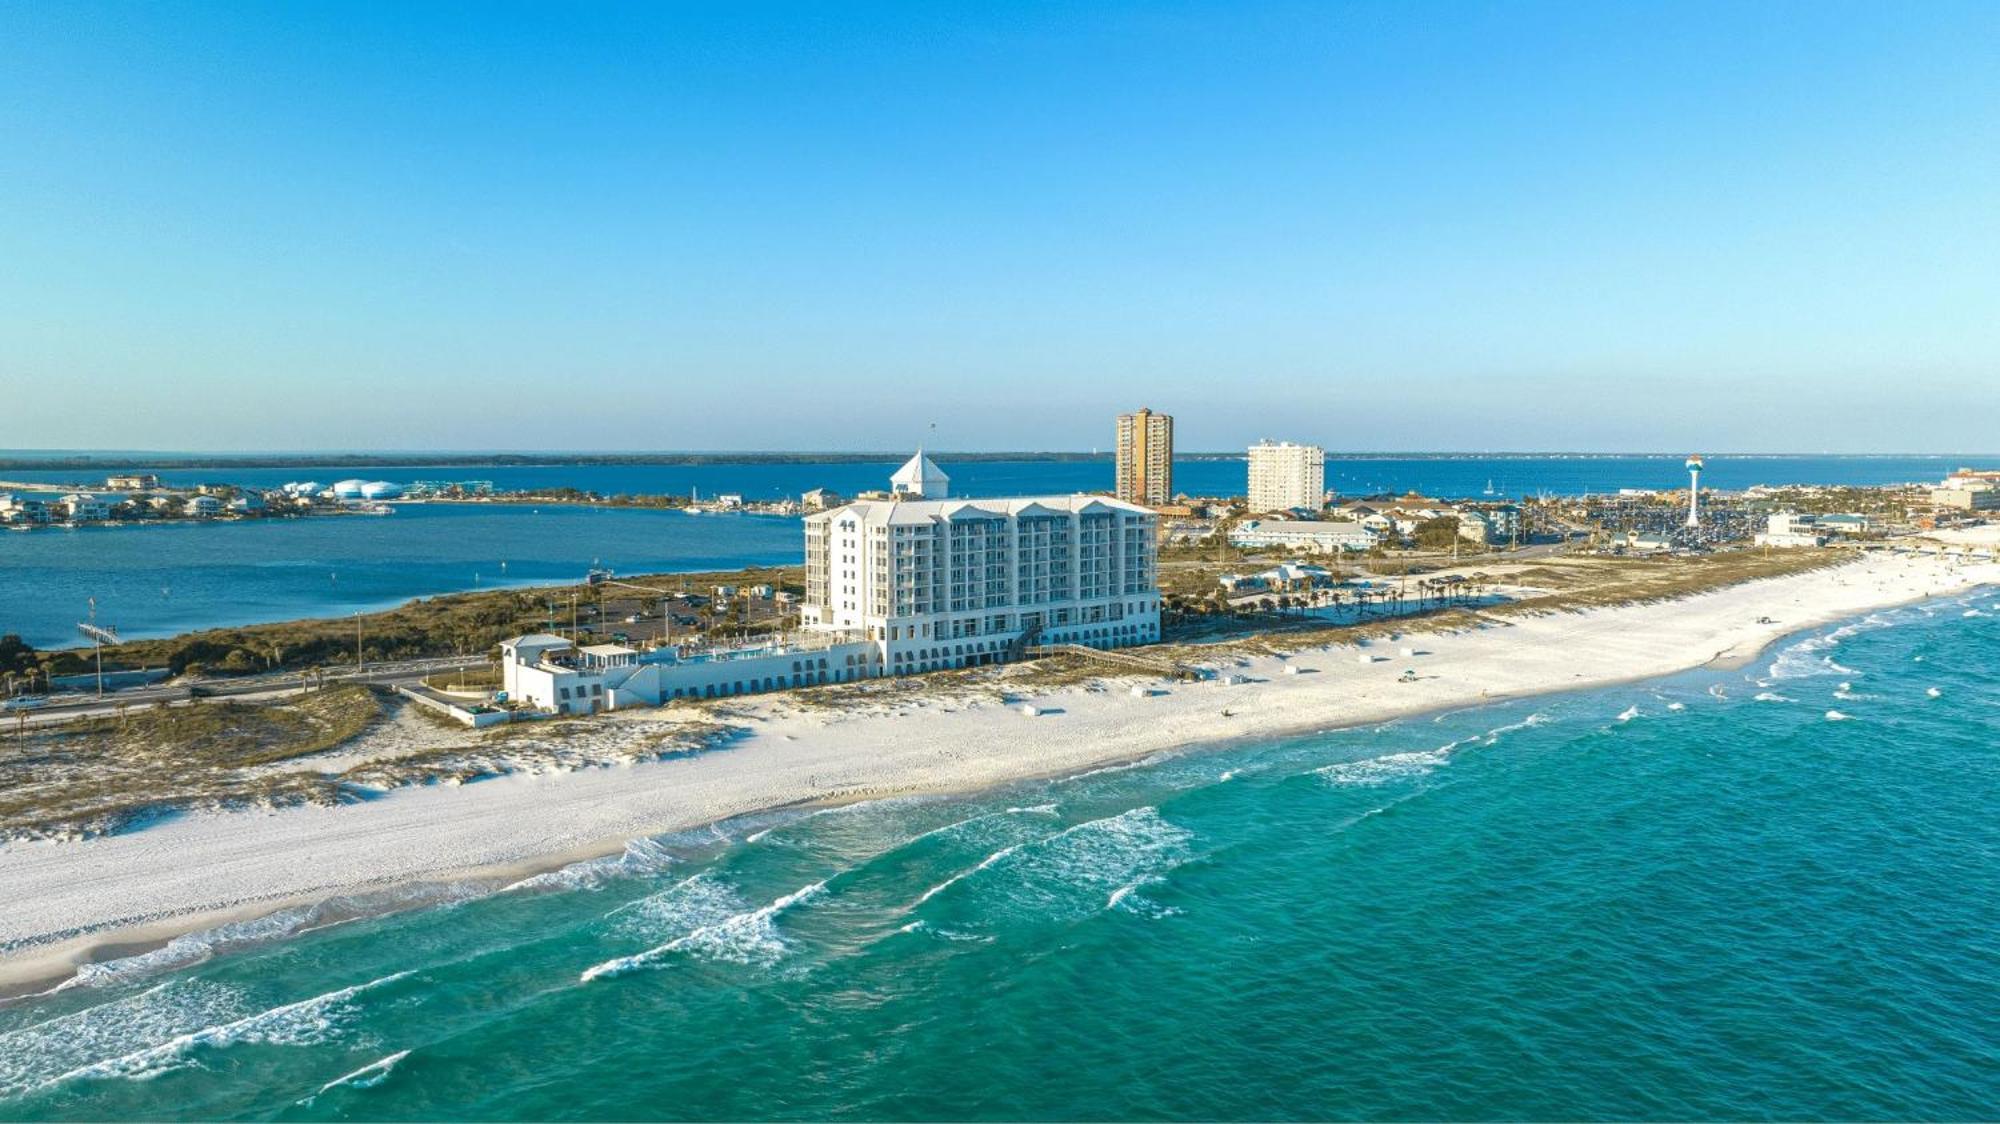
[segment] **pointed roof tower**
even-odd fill
[[[932,500],[948,498],[949,492],[949,477],[919,449],[891,478],[891,490],[896,496]]]

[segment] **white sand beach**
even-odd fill
[[[968,791],[1031,776],[1075,771],[1170,749],[1368,723],[1445,708],[1659,676],[1719,661],[1745,661],[1784,634],[1867,611],[2000,581],[2000,564],[1874,553],[1847,565],[1742,585],[1671,602],[1516,619],[1456,635],[1414,633],[1393,641],[1227,663],[1225,670],[1245,682],[1151,683],[1152,693],[1138,698],[1124,681],[1046,691],[1031,697],[1039,717],[993,699],[934,697],[893,708],[807,709],[775,696],[743,701],[735,715],[751,732],[722,748],[664,761],[399,790],[360,804],[182,816],[123,834],[59,843],[17,843],[0,849],[0,986],[66,977],[76,963],[295,903],[419,884],[510,876],[620,849],[626,840],[801,802]]]

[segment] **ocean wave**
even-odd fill
[[[1373,787],[1399,780],[1427,775],[1448,762],[1450,752],[1462,742],[1454,742],[1433,750],[1408,752],[1335,763],[1313,769],[1312,773],[1337,786]]]
[[[1496,744],[1505,735],[1527,729],[1532,729],[1545,724],[1550,720],[1546,712],[1536,711],[1520,721],[1496,727],[1472,739],[1464,739],[1450,744],[1447,748],[1452,748],[1471,740],[1478,740],[1484,745],[1490,746]]]
[[[612,920],[613,933],[657,942],[664,937],[683,935],[706,926],[716,924],[748,908],[736,891],[706,871],[691,876],[663,889],[620,905],[605,916]]]
[[[80,965],[72,976],[52,988],[52,992],[130,984],[161,973],[202,963],[218,955],[298,936],[360,919],[426,906],[450,906],[491,894],[490,881],[418,883],[326,898],[310,903],[177,936],[158,948],[116,959]]]
[[[1617,722],[1624,723],[1643,716],[1640,710],[1636,705],[1628,708],[1615,717]]]
[[[963,880],[995,865],[1021,850],[1027,843],[1017,843],[999,849],[986,855],[974,866],[953,874],[942,881],[932,885],[920,894],[910,908],[919,906]]]
[[[18,1095],[106,1057],[122,1056],[188,1032],[242,1017],[250,1010],[239,989],[199,980],[175,980],[108,1002],[78,1010],[0,1034],[0,1096]]]
[[[407,978],[414,972],[405,971],[180,1034],[160,1043],[79,1066],[40,1084],[55,1085],[74,1080],[130,1079],[143,1081],[189,1064],[192,1055],[200,1049],[221,1049],[240,1044],[307,1046],[322,1044],[335,1038],[354,1011],[353,999],[364,992]]]
[[[1825,719],[1829,721],[1848,721],[1853,720],[1851,716],[1838,710],[1831,709],[1825,712]]]
[[[1154,806],[1142,806],[1108,817],[1079,823],[1047,837],[1018,846],[1006,854],[995,853],[959,880],[982,871],[1006,873],[1005,880],[990,872],[987,880],[1008,911],[1041,920],[1081,917],[1105,909],[1113,896],[1132,909],[1136,885],[1158,882],[1193,857],[1194,833],[1165,819]]]
[[[337,1078],[324,1084],[312,1095],[299,1102],[303,1106],[311,1106],[319,1096],[338,1088],[368,1089],[376,1087],[388,1079],[397,1065],[412,1052],[406,1049],[386,1056],[343,1076]]]
[[[665,845],[651,838],[641,837],[627,842],[622,853],[583,861],[531,876],[502,887],[500,892],[537,891],[595,890],[614,879],[652,874],[668,868],[678,861]]]
[[[1837,662],[1832,656],[1824,653],[1838,644],[1837,640],[1825,637],[1806,640],[1780,651],[1766,674],[1766,678],[1773,681],[1783,681],[1832,675],[1855,675],[1860,673]]]
[[[734,914],[638,953],[605,961],[584,970],[579,982],[615,977],[665,963],[681,952],[744,964],[770,964],[782,957],[789,947],[775,927],[775,919],[785,911],[820,894],[826,887],[825,879],[794,890],[757,909]]]
[[[1770,691],[1763,691],[1754,696],[1755,701],[1765,702],[1788,703],[1798,701],[1794,698]]]
[[[155,974],[200,963],[222,951],[295,935],[323,919],[320,906],[301,906],[174,937],[163,946],[127,957],[79,965],[75,974],[52,989],[58,992],[80,987],[99,988],[129,982]]]

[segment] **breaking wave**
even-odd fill
[[[176,1034],[166,1040],[118,1055],[101,1058],[36,1083],[35,1088],[86,1079],[148,1079],[189,1064],[192,1056],[200,1049],[220,1049],[241,1044],[296,1046],[318,1045],[335,1038],[355,1009],[353,1000],[362,993],[406,978],[414,973],[404,971],[299,1001]]]
[[[176,936],[160,947],[127,957],[79,965],[72,977],[56,985],[51,992],[129,984],[161,973],[202,963],[217,955],[290,938],[357,920],[414,908],[450,905],[482,897],[491,892],[491,882],[443,882],[415,884],[356,894],[341,895],[259,916]]]
[[[678,861],[661,842],[643,837],[627,842],[622,854],[583,861],[525,878],[505,886],[500,892],[534,891],[595,890],[614,879],[658,873]]]
[[[350,1073],[326,1083],[315,1093],[299,1103],[303,1106],[310,1106],[322,1095],[334,1089],[343,1087],[361,1089],[375,1088],[391,1075],[396,1066],[412,1052],[406,1049],[386,1056]]]
[[[602,978],[612,978],[667,962],[680,952],[744,964],[770,964],[783,956],[788,946],[775,927],[775,919],[786,910],[823,892],[827,880],[820,880],[782,896],[757,909],[734,914],[636,954],[604,961],[583,971],[579,981],[586,983]]]
[[[1448,762],[1451,749],[1461,743],[1454,743],[1429,751],[1416,751],[1335,763],[1311,771],[1333,784],[1343,786],[1374,787],[1400,779],[1425,776]]]
[[[1010,912],[1017,911],[1038,919],[1078,918],[1118,904],[1135,907],[1134,892],[1142,884],[1157,882],[1193,857],[1193,833],[1163,818],[1156,807],[1142,806],[1110,817],[1078,823],[1056,834],[992,855],[954,882],[983,871],[1004,870],[1008,876],[999,886]]]

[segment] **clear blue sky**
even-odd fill
[[[1075,448],[1109,445],[1112,413],[1144,404],[1176,414],[1183,448],[1226,448],[1266,435],[1353,449],[1993,451],[2000,433],[2000,3],[1135,4],[103,4],[66,0],[0,6],[0,447],[211,449],[602,449]]]

